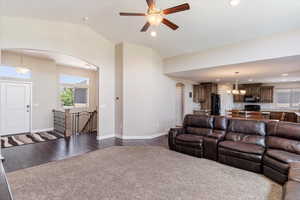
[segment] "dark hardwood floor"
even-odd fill
[[[79,155],[85,154],[85,153],[97,150],[114,146],[128,146],[145,145],[162,146],[167,148],[168,144],[167,136],[164,136],[157,138],[149,140],[123,140],[115,138],[108,139],[100,141],[96,141],[96,134],[85,134],[83,135],[74,136],[68,139],[64,139],[64,138],[53,141],[50,141],[42,143],[31,144],[2,149],[2,153],[5,158],[5,160],[2,167],[2,164],[0,160],[0,194],[1,200],[11,200],[9,193],[9,188],[6,183],[5,174],[11,172],[18,170],[43,164],[53,161],[60,160]]]

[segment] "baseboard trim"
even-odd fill
[[[116,136],[113,134],[109,134],[111,135],[104,135],[106,136],[98,135],[97,136],[97,140],[100,140],[98,141],[111,138],[113,138]]]
[[[31,131],[31,133],[35,133],[44,132],[52,131],[55,129],[53,128],[47,128],[45,129],[36,129]]]
[[[152,135],[146,136],[125,136],[117,135],[116,137],[120,139],[129,140],[135,140],[133,139],[137,140],[148,139],[152,139],[166,135],[168,134],[165,132],[164,133],[160,133]]]

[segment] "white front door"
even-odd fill
[[[0,122],[0,135],[9,135],[13,134],[26,133],[30,132],[30,127],[31,121],[30,123],[31,107],[31,88],[30,84],[4,82],[0,82],[0,117],[1,115]]]

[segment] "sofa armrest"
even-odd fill
[[[185,130],[184,128],[171,128],[168,135],[168,139],[169,147],[171,150],[175,150],[175,140],[176,136],[180,134],[184,134]]]
[[[207,137],[211,138],[216,139],[219,141],[220,141],[224,140],[225,136],[225,131],[222,131],[214,130],[212,134],[208,135]]]
[[[293,181],[298,182],[300,183],[300,162],[293,162],[295,163],[290,163],[289,166],[289,180]]]

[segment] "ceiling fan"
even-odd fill
[[[141,32],[146,32],[149,28],[151,25],[156,26],[160,25],[162,23],[174,30],[176,30],[180,27],[170,21],[163,16],[167,15],[182,11],[189,10],[190,8],[189,4],[187,3],[177,6],[163,10],[158,9],[156,5],[155,0],[146,0],[146,1],[148,5],[148,9],[146,13],[131,13],[121,12],[120,15],[123,16],[144,16],[147,18],[147,22],[143,27],[141,30]]]

